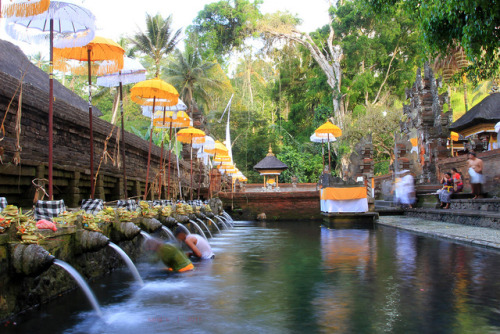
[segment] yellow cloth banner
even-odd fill
[[[342,200],[361,199],[367,197],[367,192],[365,187],[338,188],[327,187],[329,188],[324,188],[321,192],[321,200]]]

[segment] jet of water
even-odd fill
[[[144,231],[141,231],[140,234],[146,239],[152,239],[151,235],[150,235]]]
[[[222,216],[216,215],[215,218],[222,224],[223,228],[224,229],[228,229],[228,227],[226,223],[221,217]]]
[[[186,229],[188,228],[181,223],[179,221],[177,224],[183,228],[186,232],[186,234],[190,234],[190,233],[189,229]]]
[[[197,223],[190,219],[189,222],[193,224],[204,238],[207,240],[208,240],[205,234],[201,228]]]
[[[72,266],[65,262],[57,259],[54,260],[54,264],[61,267],[72,276],[77,283],[86,295],[88,299],[98,316],[102,318],[102,312],[96,298],[94,294],[82,276]]]
[[[196,220],[202,224],[202,225],[206,230],[209,234],[210,237],[213,238],[213,236],[211,232],[208,227],[201,219],[197,218]]]
[[[205,218],[210,221],[217,229],[220,234],[221,232],[221,231],[217,224],[211,219],[207,217]]]
[[[133,275],[136,281],[140,283],[141,286],[145,285],[136,267],[132,261],[126,253],[117,245],[111,242],[110,241],[109,246],[112,248],[119,254],[126,264]]]
[[[169,237],[170,239],[174,240],[176,239],[174,235],[170,229],[169,229],[165,226],[163,226],[162,229]]]

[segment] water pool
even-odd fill
[[[16,319],[17,325],[4,328],[0,332],[19,333],[189,333],[485,333],[500,332],[500,252],[420,236],[404,231],[382,226],[363,228],[350,225],[329,229],[316,222],[286,222],[261,224],[236,221],[236,227],[209,240],[217,256],[214,260],[196,263],[196,271],[182,274],[167,274],[155,264],[139,263],[138,268],[146,285],[140,289],[127,269],[119,270],[104,278],[90,284],[101,304],[104,318],[97,318],[82,293],[76,290]]]

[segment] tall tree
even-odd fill
[[[421,36],[427,46],[424,52],[447,54],[449,48],[458,44],[462,46],[469,59],[472,63],[466,71],[477,78],[486,79],[499,74],[500,68],[500,1],[496,0],[409,0],[369,0],[368,3],[379,12],[392,13],[401,8],[406,11],[417,24],[422,32]]]
[[[334,44],[335,32],[330,21],[328,37],[323,45],[318,45],[309,34],[304,33],[298,30],[297,26],[300,22],[300,20],[288,13],[278,12],[273,14],[267,15],[259,22],[258,28],[268,40],[271,44],[276,40],[289,40],[299,44],[307,48],[326,76],[328,84],[331,88],[333,93],[333,108],[334,114],[341,125],[343,125],[345,115],[345,111],[341,103],[342,98],[341,91],[342,70],[340,64],[343,52],[342,48],[338,44]]]
[[[155,77],[159,77],[161,69],[161,60],[167,55],[175,50],[176,46],[180,40],[181,28],[173,32],[172,25],[172,16],[168,16],[165,20],[160,14],[153,16],[146,14],[146,31],[140,31],[129,39],[136,49],[153,59],[155,71]]]
[[[213,94],[221,91],[225,88],[231,89],[230,83],[220,69],[220,66],[215,62],[207,62],[203,60],[197,50],[186,48],[184,54],[177,49],[174,55],[174,59],[165,70],[165,74],[168,81],[178,88],[182,100],[191,108],[196,100],[202,103],[206,106],[210,106]]]
[[[244,43],[245,39],[253,34],[256,30],[256,23],[261,14],[259,10],[259,6],[263,0],[222,0],[217,2],[211,3],[206,5],[203,10],[198,13],[191,26],[187,27],[187,34],[191,43],[195,43],[199,47],[204,58],[212,60],[216,59],[223,65],[226,56],[231,52],[241,47]]]

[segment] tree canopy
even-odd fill
[[[418,26],[421,31],[421,36],[427,47],[424,51],[435,55],[439,53],[447,53],[450,46],[461,45],[472,64],[466,71],[482,79],[489,78],[499,74],[500,66],[500,0],[424,0],[369,0],[368,2],[377,12],[394,13],[394,11],[404,10]]]

